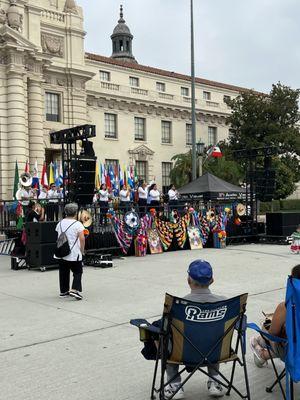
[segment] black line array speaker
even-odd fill
[[[75,202],[81,205],[91,204],[93,200],[94,191],[95,185],[95,177],[96,159],[88,159],[79,157],[72,161],[71,166],[72,170],[71,173],[71,180],[69,188],[69,192],[68,196],[70,200]]]
[[[266,234],[270,236],[289,236],[295,231],[297,227],[300,223],[300,213],[287,213],[280,212],[276,213],[266,213]]]
[[[36,244],[41,243],[52,243],[56,242],[57,237],[57,233],[55,230],[57,223],[58,222],[31,222],[26,224],[26,228],[27,238],[28,243]]]
[[[56,247],[56,243],[41,243],[39,244],[30,244],[27,248],[27,260],[30,267],[37,267],[39,268],[45,266],[49,266],[58,264],[58,261],[54,259],[53,255]]]

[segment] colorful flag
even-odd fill
[[[47,169],[46,162],[44,162],[43,165],[41,179],[41,184],[42,186],[47,188],[49,186],[48,182]]]
[[[54,166],[52,162],[51,162],[49,166],[49,185],[53,184],[54,182],[55,184],[54,175]]]
[[[219,147],[218,146],[214,146],[212,151],[211,156],[215,158],[219,158],[223,156],[221,151]]]
[[[101,184],[105,184],[106,183],[105,174],[105,165],[103,164],[101,164]]]
[[[119,188],[124,185],[124,174],[122,169],[119,163],[119,175],[118,173],[119,177]]]
[[[32,187],[36,188],[34,189],[39,189],[40,183],[39,185],[39,181],[38,164],[36,159],[33,170]]]
[[[62,161],[60,161],[59,166],[59,186],[63,185],[63,170]]]
[[[29,163],[27,159],[26,162],[24,172],[26,173],[30,173]]]
[[[95,189],[98,190],[100,189],[100,180],[99,165],[97,161],[96,162],[95,177]]]
[[[55,186],[59,187],[61,183],[60,181],[59,170],[58,164],[56,160],[54,163],[54,176]]]
[[[15,200],[16,198],[16,192],[18,191],[19,185],[19,173],[18,164],[16,160],[15,168],[14,185],[13,192],[13,196]]]

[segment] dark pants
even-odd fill
[[[73,261],[59,260],[59,275],[60,291],[61,293],[65,293],[69,291],[70,289],[70,272],[71,270],[73,274],[73,278],[72,289],[73,289],[80,292],[82,291],[82,286],[81,282],[83,270],[82,265],[82,261]]]
[[[59,213],[59,205],[60,204],[56,203],[49,202],[46,207],[46,211],[47,221],[58,221]]]
[[[147,199],[140,199],[138,200],[139,210],[140,214],[146,214],[147,208]]]
[[[100,224],[102,225],[107,224],[107,215],[109,208],[108,202],[104,201],[100,201],[99,203],[100,209]]]

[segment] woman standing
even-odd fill
[[[107,222],[107,213],[109,208],[108,203],[109,197],[109,193],[107,189],[106,184],[101,184],[99,192],[99,196],[100,216],[100,224],[108,223]]]
[[[64,206],[65,218],[57,224],[56,229],[59,238],[62,233],[65,233],[69,244],[70,252],[66,257],[58,258],[59,262],[60,297],[71,296],[78,300],[82,300],[82,275],[83,271],[82,264],[82,257],[84,252],[85,244],[84,227],[81,222],[77,221],[78,205],[75,203],[71,203]],[[70,288],[70,270],[73,274],[73,281],[71,291]]]
[[[176,189],[174,184],[171,184],[169,188],[168,194],[169,200],[169,205],[171,209],[173,209],[178,207],[178,199],[179,195]]]
[[[138,201],[139,209],[140,213],[144,215],[146,213],[147,209],[147,200],[148,196],[147,185],[145,182],[142,182],[138,188]]]
[[[150,206],[154,208],[158,211],[158,210],[160,206],[160,193],[157,188],[157,186],[155,183],[151,185],[149,189],[150,202]]]
[[[131,189],[126,187],[126,185],[122,185],[119,193],[120,199],[120,210],[126,212],[130,209],[130,197]]]

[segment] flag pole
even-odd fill
[[[195,180],[197,177],[197,161],[196,140],[196,120],[195,97],[195,64],[194,41],[194,15],[193,0],[190,0],[190,4],[191,26],[191,109],[192,131],[192,180]]]

